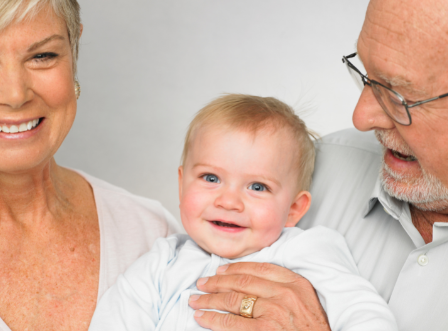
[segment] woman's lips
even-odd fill
[[[24,121],[20,123],[10,124],[1,124],[0,127],[0,132],[10,133],[12,134],[16,133],[29,131],[36,127],[39,123],[40,119],[33,119],[35,120]]]
[[[44,117],[20,122],[9,122],[4,124],[0,124],[0,139],[7,139],[12,140],[21,139],[25,139],[32,136],[39,131],[42,126],[42,122],[44,121]]]

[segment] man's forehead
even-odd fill
[[[369,4],[363,28],[358,41],[358,52],[365,64],[370,70],[369,74],[382,79],[392,86],[400,86],[406,89],[415,89],[414,83],[419,83],[424,79],[425,83],[431,83],[440,78],[441,72],[447,72],[448,64],[448,0],[434,0],[421,1],[411,0],[372,0]],[[433,91],[425,91],[421,89],[422,95]]]
[[[425,51],[429,53],[446,48],[448,43],[448,1],[444,0],[372,0],[369,4],[363,29],[364,27],[369,28],[371,32],[376,34],[383,39],[386,38],[398,45],[397,51],[401,51],[409,55],[411,51],[416,52]],[[417,46],[430,45],[436,49],[422,49]],[[371,36],[375,39],[375,34]]]

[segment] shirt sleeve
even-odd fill
[[[96,309],[90,326],[88,331],[106,330],[111,331],[118,330],[122,331],[127,330],[131,331],[138,330],[143,330],[148,331],[155,330],[159,320],[159,313],[162,302],[160,294],[160,285],[164,277],[164,273],[169,262],[174,256],[176,244],[176,240],[173,236],[169,238],[160,238],[155,242],[151,251],[143,255],[136,261],[122,274],[118,278],[116,283],[108,289],[99,302]]]
[[[321,303],[327,314],[331,330],[336,331],[363,331],[398,330],[395,319],[387,304],[380,296],[370,282],[360,276],[356,265],[343,236],[334,230],[319,226],[300,233],[298,236],[289,239],[284,247],[283,254],[283,265],[289,269],[309,280],[316,290]]]

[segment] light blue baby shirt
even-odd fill
[[[360,330],[364,331],[397,330],[395,320],[385,301],[379,296],[371,283],[361,277],[343,237],[334,230],[319,226],[306,231],[296,228],[286,228],[276,242],[258,252],[236,259],[229,260],[203,251],[189,236],[180,234],[158,239],[149,253],[145,254],[132,265],[105,294],[100,301],[96,310],[89,330],[124,330],[135,331],[142,330],[190,331],[205,330],[198,325],[193,317],[194,311],[188,304],[189,297],[193,294],[204,294],[197,290],[196,283],[199,278],[213,276],[220,265],[238,262],[269,262],[289,269],[308,279],[315,288],[323,307],[327,313],[330,326],[333,331],[342,330]]]

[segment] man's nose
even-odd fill
[[[18,109],[31,100],[33,96],[33,92],[31,88],[28,76],[26,72],[20,68],[16,67],[4,67],[0,66],[0,106],[6,106],[12,109]]]
[[[237,189],[228,188],[222,190],[215,200],[214,205],[218,208],[222,208],[226,210],[233,211],[241,212],[244,211],[244,205],[243,201],[241,197],[241,193],[236,190]]]
[[[352,120],[354,125],[358,130],[363,131],[367,131],[377,129],[391,129],[395,127],[395,123],[385,112],[375,97],[372,90],[370,86],[366,85],[362,91],[362,92],[354,111]]]

